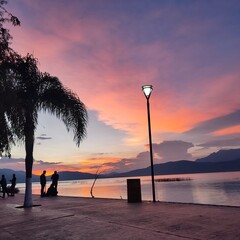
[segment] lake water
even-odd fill
[[[192,203],[221,205],[236,206],[240,206],[240,172],[226,172],[224,173],[214,173],[192,174],[155,176],[155,180],[159,179],[174,178],[189,179],[184,181],[155,182],[156,201]],[[93,190],[93,194],[95,198],[127,199],[127,178],[107,178],[103,179],[99,178],[95,183]],[[81,180],[59,181],[58,191],[61,196],[91,197],[90,192],[94,179],[89,180]],[[141,179],[141,191],[143,200],[152,200],[152,193],[151,176],[144,176],[142,177],[133,177]],[[40,194],[40,183],[33,183],[33,194]],[[23,194],[24,192],[25,184],[18,184],[17,186]],[[48,181],[47,187],[51,184]]]

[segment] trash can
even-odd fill
[[[140,179],[127,179],[127,189],[128,203],[137,203],[142,202],[141,192],[141,188]]]

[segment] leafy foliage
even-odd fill
[[[4,27],[4,23],[10,23],[14,26],[20,25],[20,22],[17,17],[14,16],[5,9],[4,6],[7,2],[6,0],[1,0],[0,3],[0,127],[1,125],[0,134],[0,157],[4,152],[5,155],[11,157],[10,153],[11,145],[15,143],[13,134],[11,130],[8,119],[7,115],[13,115],[9,113],[14,110],[13,108],[9,108],[8,103],[11,98],[12,100],[12,91],[11,91],[14,87],[13,82],[9,81],[8,63],[11,62],[12,56],[16,53],[9,47],[10,43],[9,42],[12,38],[9,32],[9,30]],[[6,116],[5,112],[8,113]]]
[[[5,0],[1,0],[0,3],[0,54],[1,58],[0,59],[0,64],[8,52],[12,51],[9,46],[9,42],[12,38],[12,36],[10,34],[8,29],[4,27],[4,24],[9,23],[10,23],[14,26],[19,26],[20,24],[20,23],[19,19],[7,11],[4,7],[5,4],[7,4],[7,1]]]

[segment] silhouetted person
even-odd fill
[[[57,193],[58,179],[59,181],[59,175],[56,170],[55,172],[54,170],[54,174],[51,176],[52,182],[52,187],[54,187]]]
[[[11,183],[11,189],[10,187],[11,191],[11,196],[14,196],[16,183],[16,177],[14,173],[11,181],[10,179]]]
[[[45,190],[46,182],[46,178],[45,173],[46,175],[46,170],[44,170],[40,177],[41,191],[41,197],[45,196]]]
[[[7,182],[5,176],[6,175],[2,175],[2,177],[0,183],[2,188],[3,196],[1,197],[5,198],[5,194],[6,192],[9,197],[9,195],[7,191]]]
[[[58,193],[56,189],[53,185],[52,183],[48,189],[47,194],[47,196],[57,196],[57,192]]]

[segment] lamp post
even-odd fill
[[[150,98],[152,90],[153,90],[153,86],[151,85],[143,85],[142,87],[142,91],[143,91],[145,96],[147,100],[147,104],[148,120],[149,139],[150,153],[151,170],[152,188],[153,202],[156,202],[155,195],[155,190],[154,173],[153,161],[152,144],[151,130],[150,115],[149,98]]]

